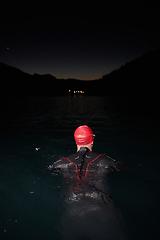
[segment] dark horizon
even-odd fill
[[[112,96],[126,96],[139,94],[141,96],[142,94],[148,96],[148,92],[157,97],[158,97],[157,92],[158,91],[156,78],[160,76],[159,67],[159,62],[156,60],[160,58],[160,49],[158,49],[143,55],[137,58],[116,70],[97,79],[91,81],[87,81],[69,78],[67,79],[58,79],[54,76],[48,74],[42,75],[37,74],[31,75],[13,67],[0,63],[0,69],[3,80],[1,88],[6,95],[15,97],[18,96],[61,96],[65,95],[72,94],[76,91],[84,91],[85,95]],[[144,80],[147,79],[147,82]],[[12,82],[10,81],[12,78]]]
[[[134,63],[138,59],[142,59],[143,57],[145,58],[147,56],[151,56],[151,54],[153,59],[153,57],[155,58],[157,53],[159,56],[160,48],[157,49],[152,50],[154,51],[149,51],[145,53],[141,54],[141,55],[134,59],[129,62],[127,62],[123,65],[121,65],[118,69],[114,69],[114,70],[108,73],[106,73],[102,75],[98,78],[92,79],[81,79],[69,77],[67,78],[58,78],[54,73],[53,75],[50,73],[46,73],[40,74],[36,72],[35,72],[32,74],[28,73],[30,72],[25,72],[21,69],[18,68],[13,65],[9,65],[3,62],[0,62],[2,66],[4,65],[5,67],[5,65],[12,68],[20,71],[25,74],[28,74],[32,76],[50,76],[58,80],[58,79],[61,80],[61,79],[66,80],[72,80],[85,81],[89,81],[87,82],[92,81],[99,80],[109,75],[114,73],[115,72],[116,72],[122,68],[128,66],[126,65]],[[154,68],[153,63],[154,62],[150,62],[152,70]],[[151,61],[155,61],[156,63],[156,59],[155,59]]]

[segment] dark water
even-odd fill
[[[0,132],[0,239],[4,240],[39,239],[97,239],[120,239],[124,239],[125,235],[129,239],[145,240],[159,239],[160,192],[159,187],[160,157],[159,138],[160,130],[159,126],[158,107],[156,111],[154,102],[144,100],[140,102],[130,97],[86,97],[77,96],[75,97],[37,98],[23,99],[2,99],[1,103]],[[114,205],[105,205],[105,209],[93,215],[93,220],[85,213],[78,211],[76,203],[66,204],[65,199],[66,184],[61,175],[52,174],[45,170],[48,165],[56,160],[61,156],[66,156],[76,151],[73,135],[74,130],[81,124],[88,124],[96,135],[94,148],[95,152],[105,153],[118,161],[124,161],[129,168],[129,172],[115,172],[109,175],[109,186]],[[121,238],[120,234],[121,218],[123,218],[124,234]],[[113,225],[107,219],[115,219]],[[90,201],[85,206],[91,207]],[[121,217],[117,217],[119,211]]]

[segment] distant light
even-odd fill
[[[74,90],[73,93],[76,94],[84,94],[84,91],[80,90]],[[72,92],[72,90],[68,90],[68,93]]]

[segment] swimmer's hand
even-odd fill
[[[53,168],[53,164],[51,164],[47,166],[48,171],[49,170],[53,170],[54,166]]]

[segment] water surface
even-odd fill
[[[74,96],[70,97],[40,98],[9,99],[5,98],[1,103],[0,136],[0,238],[8,240],[12,239],[16,240],[25,239],[71,239],[75,235],[71,222],[75,228],[81,226],[76,234],[82,239],[93,239],[92,230],[98,229],[95,234],[99,234],[99,239],[104,239],[105,232],[101,225],[106,212],[98,213],[97,219],[91,223],[91,215],[86,215],[76,218],[69,214],[69,211],[74,212],[77,210],[77,204],[67,205],[65,199],[65,195],[66,183],[61,175],[52,174],[45,170],[47,166],[62,156],[66,156],[76,151],[73,135],[74,131],[79,125],[86,124],[92,128],[96,136],[93,150],[96,152],[105,153],[118,161],[124,161],[129,168],[129,172],[115,172],[109,175],[108,182],[113,202],[108,208],[111,216],[115,217],[120,214],[116,219],[117,223],[113,227],[115,236],[119,239],[118,237],[121,215],[125,224],[125,233],[128,239],[159,239],[159,216],[160,210],[159,199],[160,195],[159,190],[160,153],[159,148],[159,118],[154,105],[149,105],[149,101],[142,100],[139,105],[132,97],[101,97]],[[112,239],[112,233],[108,236]]]

